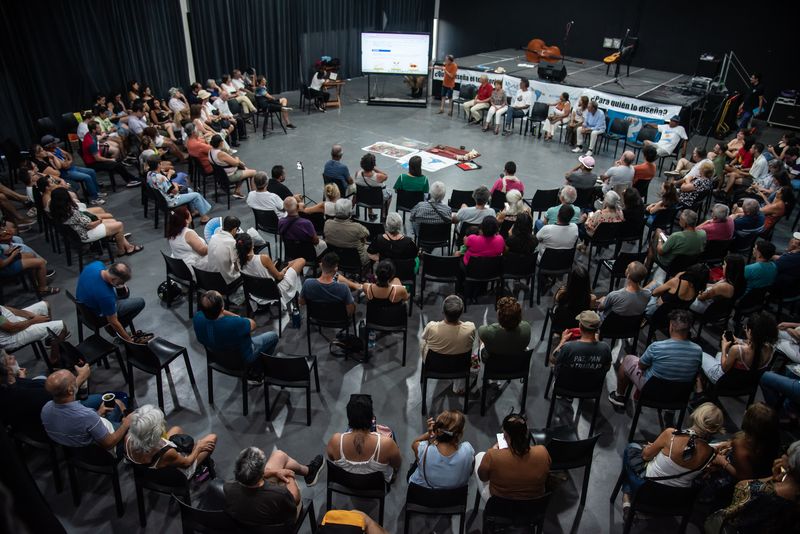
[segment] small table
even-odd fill
[[[323,88],[335,88],[335,98],[336,99],[332,98],[326,103],[326,107],[335,107],[340,108],[342,104],[341,96],[342,92],[342,89],[346,82],[343,80],[328,80],[323,84]]]

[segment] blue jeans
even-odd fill
[[[100,407],[103,402],[102,399],[102,394],[90,394],[86,399],[80,402],[86,407],[96,410]],[[123,414],[118,405],[113,410],[106,415],[106,418],[117,426],[121,421],[124,414]],[[129,407],[127,393],[115,391],[114,393],[117,399],[118,399],[127,407]]]
[[[197,212],[204,215],[210,211],[212,207],[210,203],[199,193],[193,191],[188,193],[175,195],[172,199],[171,205],[176,206],[188,204],[190,212]]]
[[[744,111],[741,116],[738,123],[738,126],[740,129],[747,128],[752,117],[752,112],[750,111]]]
[[[64,173],[64,179],[68,181],[76,182],[85,184],[88,195],[91,200],[97,199],[99,187],[95,170],[87,168],[73,166]]]
[[[540,231],[542,229],[544,225],[544,221],[541,219],[537,219],[534,223],[534,235]]]
[[[768,371],[763,374],[760,381],[761,387],[766,403],[776,409],[783,407],[795,412],[800,409],[800,379],[793,375],[791,377]]]
[[[13,236],[11,242],[15,245],[19,246],[21,252],[33,254],[37,257],[41,257],[33,249],[26,245],[25,245],[23,240],[18,236]],[[5,253],[11,245],[9,244],[0,244],[0,249]]]
[[[274,332],[266,332],[251,337],[253,348],[253,353],[251,358],[247,363],[251,363],[257,359],[261,353],[272,355],[278,343],[279,339],[278,335]]]
[[[509,108],[505,114],[505,128],[507,129],[511,128],[514,118],[520,118],[526,116],[527,110],[516,108],[509,107]]]
[[[133,319],[145,308],[145,302],[143,298],[129,298],[125,299],[117,300],[117,317],[120,323],[124,326],[128,326]]]
[[[625,473],[622,482],[622,492],[629,495],[636,491],[640,487],[644,484],[645,480],[642,476],[644,472],[640,472],[631,465],[631,458],[636,455],[641,456],[641,452],[642,446],[637,443],[629,443],[626,447],[623,453],[623,469]]]

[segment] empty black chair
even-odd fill
[[[474,99],[477,93],[477,87],[472,85],[459,84],[458,97],[452,100],[453,105],[456,109],[456,116],[459,117],[463,108],[463,104],[468,101]],[[465,113],[465,117],[469,119],[469,116]]]
[[[171,280],[187,288],[188,311],[189,319],[193,318],[193,312],[194,294],[196,290],[194,280],[189,266],[187,266],[183,260],[171,257],[167,255],[162,251],[161,253],[164,258],[166,269],[166,276],[167,280]],[[166,303],[168,308],[172,305],[171,301]]]
[[[133,470],[139,517],[139,522],[142,527],[147,527],[144,493],[145,489],[158,493],[180,497],[187,505],[191,505],[191,494],[189,481],[181,470],[174,467],[168,467],[157,469],[152,469],[142,465],[131,464]]]
[[[563,366],[558,369],[557,374],[552,370],[547,386],[546,395],[552,379],[553,385],[546,425],[547,429],[551,427],[557,397],[570,397],[580,399],[577,413],[579,416],[583,400],[589,399],[595,401],[588,435],[593,436],[597,415],[600,408],[600,402],[603,391],[607,370],[584,370]]]
[[[550,471],[567,471],[583,467],[584,471],[579,507],[585,506],[586,495],[591,471],[594,450],[600,435],[593,435],[590,430],[589,438],[582,440],[571,441],[554,438],[550,439],[546,446],[551,458],[551,462]]]
[[[374,222],[362,220],[355,220],[360,224],[366,228],[369,231],[369,235],[367,239],[370,244],[379,237],[385,233],[385,228],[383,222]]]
[[[320,391],[317,361],[316,356],[311,356],[310,361],[305,357],[268,356],[263,357],[264,367],[265,401],[266,405],[267,418],[271,420],[271,413],[269,399],[269,385],[277,386],[282,389],[289,388],[305,389],[306,395],[307,425],[311,426],[311,374],[313,370],[316,392]]]
[[[266,306],[276,306],[278,319],[278,335],[280,336],[282,332],[282,324],[283,308],[281,302],[281,295],[276,281],[270,278],[255,277],[243,273],[241,276],[243,283],[247,316],[252,318],[255,313],[261,305],[253,307],[253,297],[267,302]]]
[[[464,277],[465,305],[465,311],[467,303],[476,293],[476,286],[483,284],[502,284],[502,269],[503,261],[502,256],[488,257],[474,256],[469,259],[469,263],[466,265]]]
[[[224,350],[215,350],[205,347],[206,356],[208,395],[209,404],[214,405],[213,376],[213,371],[229,376],[238,378],[241,384],[242,392],[242,407],[243,415],[247,416],[249,412],[248,389],[248,381],[250,370],[250,366],[245,362],[244,358],[240,352],[239,346],[226,347]],[[268,402],[265,384],[265,403]]]
[[[383,525],[385,503],[385,499],[388,489],[383,474],[378,472],[362,475],[350,473],[332,463],[330,460],[326,460],[327,468],[327,509],[331,510],[333,492],[363,499],[374,499],[379,501],[379,514],[378,523]]]
[[[392,303],[387,299],[372,299],[367,301],[365,329],[367,340],[371,331],[390,333],[402,333],[403,337],[402,362],[402,366],[405,366],[408,328],[408,315],[406,309],[407,303],[403,302]],[[365,361],[369,359],[369,345],[365,346]]]
[[[536,499],[524,500],[512,500],[494,496],[490,497],[486,503],[484,512],[482,533],[487,534],[508,531],[509,528],[522,527],[528,532],[539,534],[544,532],[544,521],[551,494],[549,492]],[[479,507],[480,492],[477,492],[473,516]]]
[[[717,265],[723,262],[731,247],[734,240],[715,240],[707,241],[705,249],[698,260],[708,265]]]
[[[560,189],[541,190],[541,189],[535,192],[529,204],[530,204],[531,212],[537,214],[536,218],[541,218],[541,213],[546,211],[552,207],[560,204],[559,195]]]
[[[311,344],[311,330],[312,326],[320,328],[332,328],[349,330],[351,323],[352,323],[354,333],[356,329],[355,322],[355,317],[349,316],[345,304],[341,302],[335,303],[323,303],[310,301],[306,301],[306,333],[309,356],[313,355]]]
[[[459,534],[463,534],[465,528],[466,510],[468,494],[468,486],[450,489],[432,489],[409,483],[407,493],[405,509],[404,534],[409,534],[411,516],[415,514],[445,516],[451,516],[456,515],[460,517],[459,526]]]
[[[658,134],[658,129],[650,127],[642,127],[639,131],[635,140],[631,141],[626,136],[623,146],[623,152],[630,148],[633,150],[638,161],[639,153],[643,147],[646,141],[655,141],[655,139]]]
[[[424,304],[424,294],[427,281],[456,284],[458,281],[458,274],[461,268],[460,265],[463,260],[460,256],[436,256],[425,251],[422,256],[422,265],[421,269],[422,273],[420,287],[420,296],[419,305],[421,310]]]
[[[575,247],[568,249],[555,249],[549,248],[544,251],[538,263],[537,283],[538,287],[537,292],[537,304],[541,303],[541,296],[544,292],[544,278],[548,276],[554,276],[559,277],[569,273],[574,262]]]
[[[505,209],[506,194],[500,190],[495,190],[492,194],[490,201],[490,207],[499,213]]]
[[[410,212],[418,203],[424,201],[424,193],[420,191],[408,191],[400,190],[395,192],[396,196],[396,205],[395,207],[397,212],[402,214],[404,225],[405,223],[406,213]]]
[[[609,286],[608,293],[616,289],[618,281],[625,278],[625,272],[629,264],[637,261],[642,263],[646,260],[647,252],[638,252],[634,253],[628,252],[618,252],[613,259],[599,259],[592,287],[596,287],[600,275],[601,269],[609,271]]]
[[[640,332],[643,314],[635,316],[620,316],[610,310],[605,316],[599,330],[599,340],[608,339],[612,340],[609,345],[613,347],[618,339],[634,339],[634,347],[637,342]]]
[[[692,514],[694,504],[701,486],[695,485],[688,487],[679,487],[669,486],[652,480],[648,480],[634,492],[632,497],[631,504],[627,520],[624,525],[623,533],[628,534],[631,530],[635,516],[638,513],[661,517],[666,516],[681,516],[681,522],[678,532],[685,533],[690,518]],[[621,487],[624,475],[624,470],[620,475],[610,499],[613,503]]]
[[[694,389],[695,384],[694,380],[687,382],[677,382],[664,380],[653,375],[647,380],[639,394],[639,398],[637,402],[627,441],[632,443],[642,407],[657,408],[661,430],[664,428],[662,410],[679,411],[679,416],[676,422],[676,428],[681,428],[689,398]],[[631,386],[626,393],[626,397],[630,394]]]
[[[592,252],[596,248],[599,254],[599,248],[609,247],[616,244],[619,235],[625,223],[621,222],[612,223],[606,222],[598,225],[593,235],[588,238],[587,263],[587,270],[591,272]]]
[[[637,243],[636,252],[641,251],[643,239],[643,232],[645,225],[644,217],[639,220],[626,220],[621,227],[617,239],[616,249],[614,255],[618,255],[625,243]]]
[[[549,104],[542,102],[535,102],[531,108],[530,115],[526,118],[527,122],[524,133],[526,136],[528,131],[530,131],[532,135],[535,135],[537,126],[541,135],[542,122],[548,118],[549,108]]]
[[[473,207],[477,204],[473,196],[473,191],[453,189],[450,198],[448,201],[449,206],[454,213],[461,209],[462,205],[465,205],[469,207]]]
[[[145,344],[130,342],[119,338],[125,347],[127,359],[129,398],[132,403],[135,396],[133,374],[134,367],[148,374],[155,375],[157,384],[157,392],[158,404],[162,411],[164,410],[163,387],[161,371],[169,372],[169,364],[182,355],[191,385],[197,387],[187,349],[172,343],[160,337],[155,337]]]
[[[255,220],[255,229],[258,231],[262,231],[272,235],[276,245],[278,257],[282,256],[281,242],[278,227],[278,217],[276,212],[269,210],[261,210],[253,208],[253,212]],[[271,252],[271,248],[268,242],[266,244],[269,256],[272,256]]]
[[[509,253],[502,255],[502,265],[501,269],[503,282],[509,280],[522,281],[527,285],[529,293],[529,307],[533,306],[534,291],[533,278],[535,273],[536,263],[536,254],[525,255]]]
[[[113,493],[118,517],[122,517],[124,513],[124,503],[122,497],[118,469],[118,465],[122,459],[122,455],[116,457],[99,446],[94,444],[84,447],[63,447],[67,464],[68,478],[72,492],[74,506],[79,506],[81,502],[81,491],[78,480],[76,470],[85,471],[106,476],[111,478]]]
[[[611,140],[615,142],[615,147],[614,158],[616,158],[619,142],[627,140],[628,129],[630,125],[630,122],[624,118],[617,117],[613,119],[604,135],[606,150]]]
[[[104,338],[100,334],[101,329],[108,325],[107,320],[103,317],[98,316],[90,309],[82,303],[78,302],[68,290],[64,290],[65,295],[75,304],[79,342],[75,347],[87,364],[93,365],[101,360],[107,370],[109,366],[107,357],[113,353],[116,357],[123,376],[127,382],[127,375],[119,347]],[[89,327],[94,333],[84,339],[83,326]],[[130,324],[131,334],[135,328]],[[59,343],[58,338],[54,338],[54,342]]]
[[[632,185],[639,193],[641,197],[644,204],[647,204],[647,197],[650,184],[653,180],[643,180],[639,179]]]
[[[379,187],[373,187],[365,185],[356,184],[356,201],[355,206],[356,216],[358,216],[359,208],[370,209],[376,209],[380,211],[380,215],[379,219],[382,220],[385,218],[383,195],[383,189]]]
[[[221,273],[208,271],[200,269],[195,266],[192,266],[196,279],[195,291],[204,292],[214,290],[219,292],[225,297],[226,301],[238,288],[243,282],[241,276],[229,284],[227,283]]]
[[[416,237],[416,241],[419,248],[429,251],[438,248],[442,248],[445,254],[449,254],[451,247],[451,229],[452,225],[449,223],[437,223],[433,224],[421,223],[419,227],[418,235]]]
[[[47,434],[39,421],[29,428],[20,428],[12,426],[7,426],[10,436],[14,441],[20,459],[24,460],[25,456],[25,447],[29,447],[46,452],[48,457],[56,491],[60,494],[63,490],[63,484],[59,462],[58,450],[60,446],[51,440]]]
[[[526,409],[526,404],[528,384],[528,379],[530,372],[530,362],[533,349],[528,349],[522,353],[510,355],[487,354],[487,357],[483,363],[484,368],[483,373],[483,380],[481,392],[481,416],[485,415],[486,397],[489,380],[504,380],[508,381],[517,379],[521,379],[522,383],[521,406],[519,413],[525,413]]]
[[[468,408],[470,385],[471,351],[462,354],[448,355],[441,354],[431,350],[427,350],[426,358],[422,362],[420,379],[422,384],[421,388],[422,398],[422,414],[427,414],[427,381],[432,378],[456,380],[461,379],[465,379],[464,396],[464,408],[463,413],[467,414]]]

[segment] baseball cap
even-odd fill
[[[792,236],[794,239],[799,240],[800,240],[800,232],[794,232]]]
[[[211,97],[211,95],[208,91],[204,90],[200,90],[197,95],[198,98],[202,100],[207,99]]]
[[[45,135],[41,138],[41,145],[43,146],[47,146],[60,143],[60,139],[52,135],[49,134]]]
[[[589,310],[585,310],[580,313],[576,318],[580,325],[581,326],[587,329],[595,330],[600,326],[601,320],[599,316],[596,312]]]
[[[677,115],[672,115],[668,120],[668,122],[674,121],[680,123],[680,117]]]
[[[595,165],[595,161],[593,157],[588,155],[583,155],[578,157],[579,162],[587,168],[592,170]]]

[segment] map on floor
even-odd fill
[[[427,172],[435,172],[450,166],[455,165],[458,161],[443,156],[430,153],[426,151],[420,151],[416,153],[408,155],[398,159],[397,161],[404,169],[408,169],[408,161],[413,156],[420,156],[422,160],[422,169]]]
[[[391,143],[397,145],[418,150],[422,150],[431,145],[429,142],[421,141],[405,137],[401,137],[390,140]]]
[[[388,142],[377,142],[361,149],[363,150],[378,155],[383,155],[394,159],[398,159],[404,157],[409,157],[417,152],[418,148],[411,148]]]

